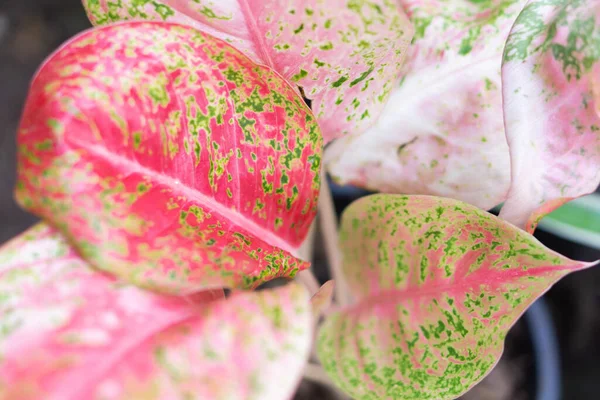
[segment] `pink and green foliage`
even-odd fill
[[[572,261],[544,247],[528,233],[477,208],[490,208],[508,198],[502,216],[532,231],[542,214],[570,198],[592,191],[600,180],[600,4],[590,0],[474,0],[472,0],[83,0],[91,21],[100,27],[73,38],[46,61],[34,77],[18,134],[19,154],[17,198],[23,207],[46,220],[0,248],[0,399],[168,399],[181,398],[277,400],[292,397],[310,350],[315,323],[327,316],[318,333],[317,350],[324,367],[335,383],[356,399],[451,400],[481,381],[499,359],[506,333],[527,307],[561,277],[592,264]],[[309,265],[295,257],[316,214],[323,140],[317,121],[328,140],[347,134],[328,149],[328,166],[340,180],[383,191],[433,194],[449,197],[374,195],[355,202],[343,215],[341,235],[345,281],[353,291],[355,302],[343,308],[331,307],[334,282],[327,282],[313,297],[295,282],[274,290],[237,292],[226,298],[222,288],[251,289],[276,277],[291,277]],[[413,32],[402,5],[417,30],[407,66],[399,68]],[[377,125],[367,131],[381,111],[392,91],[391,100]],[[312,100],[313,114],[299,94]],[[512,161],[512,186],[510,190],[509,144]]]
[[[312,106],[327,141],[350,132],[361,132],[368,128],[379,115],[396,81],[409,43],[412,37],[412,28],[397,2],[386,0],[202,0],[123,0],[116,2],[105,0],[82,0],[91,21],[95,25],[130,19],[148,19],[172,21],[189,25],[229,42],[256,62],[270,66],[288,80],[301,87],[305,95],[312,100]]]
[[[454,200],[425,196],[374,195],[358,200],[344,212],[340,234],[346,280],[357,298],[356,304],[331,315],[320,330],[317,351],[325,368],[336,383],[355,399],[370,399],[439,400],[456,398],[482,379],[493,367],[501,355],[506,332],[532,302],[560,278],[572,271],[591,265],[572,261],[546,248],[530,235],[500,219],[473,206]]]
[[[310,347],[312,320],[308,293],[299,285],[291,284],[278,289],[252,293],[237,293],[225,300],[221,289],[182,297],[159,295],[123,283],[108,275],[90,268],[66,242],[61,234],[44,224],[39,224],[0,249],[0,327],[0,399],[167,399],[184,398],[219,399],[280,399],[290,397],[298,381]]]
[[[18,134],[19,158],[17,198],[21,205],[59,228],[91,264],[144,287],[181,294],[214,287],[254,287],[277,276],[291,276],[308,265],[289,254],[300,246],[315,215],[320,182],[321,133],[309,109],[284,79],[267,67],[257,65],[228,44],[191,28],[163,22],[131,22],[87,31],[68,42],[47,60],[33,81]]]
[[[502,209],[502,217],[532,232],[542,217],[568,200],[594,191],[600,182],[600,2],[593,0],[530,0],[516,21],[507,42],[502,70],[505,106],[504,111],[512,165],[512,184],[508,199]]]
[[[415,36],[402,72],[404,77],[400,85],[394,89],[381,117],[374,127],[363,134],[347,136],[335,142],[326,152],[325,163],[336,180],[384,192],[427,194],[455,198],[488,210],[503,201],[510,186],[510,163],[502,116],[502,100],[500,68],[503,48],[511,26],[524,4],[524,0],[400,0],[415,28]]]

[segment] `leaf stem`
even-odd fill
[[[306,238],[300,247],[297,252],[297,257],[312,264],[314,249],[314,244],[316,232],[316,222],[313,221]],[[314,274],[313,267],[311,264],[309,270],[300,271],[297,276],[297,280],[305,286],[309,290],[311,297],[320,289],[320,285]]]
[[[318,203],[318,218],[328,263],[330,274],[335,282],[335,301],[338,305],[343,306],[349,304],[351,301],[350,293],[343,277],[342,266],[342,255],[339,247],[338,238],[338,227],[335,207],[330,189],[326,179],[326,173],[322,172],[322,182],[320,195]]]

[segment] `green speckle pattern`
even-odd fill
[[[166,20],[186,24],[208,32],[230,43],[255,61],[272,67],[285,78],[301,87],[311,101],[326,142],[349,133],[358,133],[368,128],[381,112],[398,77],[413,31],[399,4],[391,0],[309,0],[305,1],[249,0],[217,1],[213,0],[83,0],[92,24],[99,25],[121,20],[136,19]],[[351,106],[357,102],[361,105]]]
[[[401,72],[401,81],[395,86],[378,123],[362,134],[340,138],[327,148],[325,160],[327,168],[340,184],[351,184],[379,192],[433,195],[458,199],[485,209],[490,209],[504,201],[511,182],[509,149],[506,139],[502,114],[501,63],[504,46],[512,25],[527,0],[399,0],[414,26],[415,34]]]
[[[278,276],[292,277],[309,264],[290,255],[303,241],[315,215],[320,183],[322,137],[314,116],[299,95],[273,69],[257,65],[229,44],[189,27],[157,21],[132,21],[89,30],[71,40],[48,59],[33,80],[18,133],[19,155],[17,198],[22,206],[60,229],[92,265],[136,284],[156,290],[180,294],[210,287],[252,288]]]
[[[424,196],[373,195],[354,202],[343,214],[340,238],[344,259],[343,268],[346,279],[358,300],[355,304],[328,317],[318,335],[318,355],[328,373],[335,383],[355,399],[444,400],[455,399],[482,379],[493,367],[502,353],[504,339],[508,330],[532,302],[560,278],[570,272],[590,265],[572,261],[549,250],[528,234],[484,211],[455,200]]]
[[[501,211],[501,216],[516,225],[532,233],[540,219],[557,207],[574,198],[593,192],[600,183],[600,3],[596,0],[530,0],[515,22],[506,45],[502,69],[502,84],[505,96],[504,111],[507,138],[510,144],[513,181],[506,201]]]

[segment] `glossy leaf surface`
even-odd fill
[[[542,217],[568,200],[594,191],[600,182],[600,2],[593,0],[530,0],[513,27],[507,43],[502,70],[505,104],[505,116],[512,163],[512,184],[509,196],[501,211],[500,216],[532,233]]]
[[[128,19],[148,19],[174,21],[192,26],[229,42],[257,62],[270,66],[291,82],[303,88],[303,93],[312,100],[312,106],[327,141],[350,132],[360,132],[369,127],[379,115],[399,74],[401,64],[412,36],[412,27],[396,1],[380,0],[303,0],[156,0],[148,1],[124,0],[117,2],[106,0],[83,0],[91,22],[97,25]]]
[[[343,214],[340,237],[344,256],[343,269],[348,283],[357,299],[357,303],[328,317],[319,334],[318,352],[325,369],[339,386],[356,399],[444,400],[457,398],[484,377],[499,359],[507,331],[532,302],[558,280],[569,272],[589,266],[589,264],[572,261],[546,248],[532,236],[496,217],[473,206],[454,200],[425,196],[373,195],[354,202]]]
[[[183,293],[211,287],[253,287],[276,276],[291,276],[308,265],[288,254],[300,246],[316,213],[322,141],[317,124],[302,99],[273,70],[255,64],[228,44],[191,28],[159,22],[132,22],[87,31],[69,42],[48,59],[33,81],[18,136],[19,158],[17,197],[21,205],[60,228],[90,263],[135,283],[159,290]]]
[[[428,194],[458,199],[488,210],[504,200],[510,183],[510,163],[502,116],[502,98],[500,68],[503,48],[511,26],[523,5],[525,0],[400,0],[415,28],[415,37],[407,56],[400,85],[395,88],[378,122],[364,134],[347,136],[335,142],[327,149],[325,161],[335,180],[341,183],[350,183],[373,190],[393,193]]]
[[[67,400],[90,399],[282,399],[291,395],[300,377],[310,346],[312,322],[308,293],[296,284],[270,291],[238,294],[224,300],[222,290],[200,293],[185,297],[159,295],[120,283],[113,278],[90,268],[69,246],[59,233],[44,225],[38,225],[0,249],[0,325],[2,329],[0,340],[0,399],[56,399]]]

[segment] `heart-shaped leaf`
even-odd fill
[[[326,151],[325,163],[336,181],[385,192],[437,195],[459,199],[488,210],[504,200],[510,183],[510,162],[503,124],[500,67],[503,48],[511,26],[523,5],[525,0],[493,0],[477,1],[455,0],[400,0],[415,28],[415,36],[402,72],[403,78],[400,85],[394,89],[387,105],[376,125],[361,135],[346,136],[332,144]]]
[[[532,233],[542,217],[568,200],[594,191],[600,182],[600,3],[595,0],[530,0],[516,21],[507,42],[502,70],[504,97],[504,112],[512,166],[512,183],[508,198],[501,211],[500,216]]]
[[[315,215],[320,182],[319,174],[322,140],[316,122],[300,96],[277,74],[265,66],[258,66],[228,44],[191,28],[161,22],[130,22],[86,32],[66,44],[47,61],[33,81],[18,136],[19,154],[17,197],[21,205],[60,228],[90,263],[135,283],[160,290],[181,293],[212,287],[253,287],[276,276],[291,276],[308,265],[288,254],[300,246]]]
[[[303,88],[303,92],[312,102],[312,106],[326,141],[350,132],[360,132],[369,127],[378,117],[398,76],[407,47],[412,37],[412,28],[397,2],[385,0],[206,0],[155,0],[149,1],[123,0],[116,2],[101,0],[83,0],[90,19],[96,25],[120,20],[140,19],[168,20],[190,25],[229,42],[257,62],[270,66],[288,80]]]
[[[344,256],[343,269],[349,285],[358,299],[357,303],[328,317],[319,333],[318,354],[326,370],[339,386],[356,399],[444,400],[457,398],[484,377],[499,359],[507,331],[530,304],[560,278],[570,272],[591,265],[570,260],[546,248],[532,236],[502,220],[477,208],[455,200],[425,196],[372,195],[353,203],[342,216],[341,243]]]
[[[308,293],[301,286],[293,284],[275,290],[235,294],[225,301],[222,290],[181,297],[159,295],[120,283],[112,277],[89,268],[57,232],[44,225],[39,225],[0,249],[0,390],[1,399],[172,399],[187,398],[210,399],[281,399],[291,396],[300,376],[310,348],[312,320]]]

